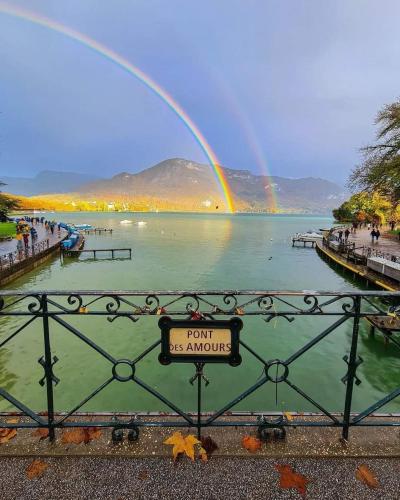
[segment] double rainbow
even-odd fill
[[[120,55],[90,37],[62,24],[58,22],[25,9],[8,4],[0,1],[0,12],[44,27],[51,30],[62,34],[74,40],[108,59],[132,75],[140,81],[167,104],[172,111],[178,116],[195,139],[201,148],[214,172],[224,197],[227,211],[233,214],[234,210],[233,197],[224,172],[218,161],[216,155],[199,129],[189,116],[170,94],[169,94],[158,84],[153,79]]]

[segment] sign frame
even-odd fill
[[[239,334],[243,326],[242,320],[236,316],[228,320],[174,320],[167,316],[163,316],[158,323],[161,330],[161,352],[159,355],[159,362],[163,365],[168,365],[173,362],[190,363],[226,363],[232,366],[237,366],[241,364],[242,359],[239,353]],[[231,350],[229,355],[222,355],[186,354],[179,354],[171,353],[170,348],[170,332],[172,328],[205,329],[209,328],[220,329],[229,329],[231,333]]]

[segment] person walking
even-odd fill
[[[344,233],[345,237],[345,242],[347,243],[350,233],[349,229],[347,227]]]
[[[371,233],[370,233],[372,240],[372,244],[374,243],[376,235],[375,229],[372,229]]]
[[[341,230],[339,230],[338,233],[338,238],[341,243],[342,241],[343,235],[343,231]]]
[[[29,234],[27,233],[23,233],[23,238],[25,249],[26,250],[28,249],[29,243]]]
[[[378,244],[378,240],[380,236],[380,234],[381,234],[379,229],[378,228],[375,232],[376,241]]]

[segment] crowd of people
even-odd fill
[[[337,232],[337,236],[340,243],[347,243],[349,238],[350,234],[356,234],[357,229],[365,228],[370,232],[372,244],[377,243],[381,235],[380,229],[383,225],[382,224],[367,222],[361,223],[353,223],[351,227],[346,227],[344,231],[341,227]]]
[[[35,217],[25,216],[25,217],[16,219],[17,225],[16,231],[17,251],[20,260],[23,254],[23,253],[27,254],[29,250],[29,244],[34,245],[38,238],[38,233],[35,226],[41,225],[45,228],[46,232],[53,235],[56,229],[58,230],[58,234],[60,234],[60,225],[56,223],[58,222],[45,220],[45,217]]]

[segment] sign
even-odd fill
[[[239,333],[242,328],[243,324],[240,319],[235,317],[227,321],[213,320],[199,320],[195,321],[187,320],[173,320],[168,317],[163,317],[159,320],[159,324],[161,331],[161,351],[159,358],[160,363],[166,365],[172,362],[228,363],[235,367],[241,363],[241,357],[239,353]]]

